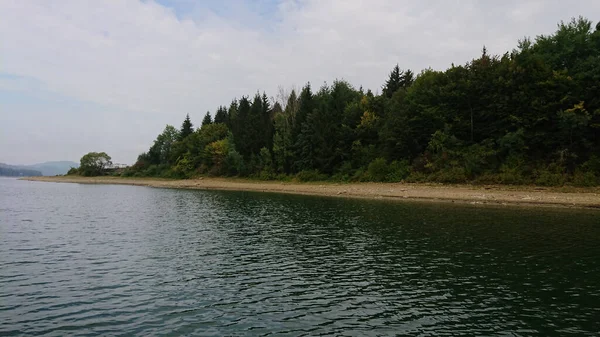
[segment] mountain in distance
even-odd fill
[[[29,165],[12,165],[0,163],[0,168],[2,168],[0,175],[9,176],[41,176],[39,175],[47,176],[64,175],[73,167],[78,168],[79,163],[68,161],[50,161],[52,162],[47,162]]]
[[[2,163],[0,163],[0,176],[16,177],[29,176],[41,176],[42,172],[36,170],[15,166],[9,165]]]
[[[23,168],[28,169],[39,171],[45,176],[49,176],[62,175],[66,174],[70,168],[75,167],[75,168],[79,167],[79,163],[71,161],[50,161],[52,162],[47,162],[30,165],[20,165],[19,167]]]

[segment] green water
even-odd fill
[[[600,214],[599,210],[536,209],[371,201],[255,193],[173,190],[126,186],[59,184],[0,179],[0,336],[42,335],[47,336],[76,336],[296,335],[527,336],[597,336],[600,330]]]

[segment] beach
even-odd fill
[[[395,200],[410,200],[463,203],[486,205],[510,205],[533,206],[589,208],[600,208],[600,188],[575,188],[571,187],[559,188],[524,186],[504,186],[423,184],[405,183],[341,183],[323,182],[307,183],[272,181],[260,181],[237,178],[203,178],[179,180],[151,178],[89,177],[69,176],[57,176],[53,177],[27,177],[21,179],[32,181],[62,183],[101,184],[113,184],[185,189],[216,190],[249,191],[337,197]]]

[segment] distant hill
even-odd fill
[[[16,176],[23,175],[40,175],[49,176],[62,175],[66,174],[71,167],[77,167],[80,165],[78,163],[70,161],[53,161],[51,162],[47,162],[30,165],[12,165],[4,164],[0,163],[1,167],[9,168],[12,170],[19,170],[31,173],[36,172],[39,174],[16,174]],[[7,175],[14,176],[15,174],[1,174],[0,175]]]
[[[63,175],[67,173],[69,169],[73,167],[77,168],[80,164],[75,162],[69,161],[53,161],[51,162],[46,162],[37,164],[18,166],[20,167],[40,171],[44,176],[48,176]]]
[[[8,165],[6,164],[0,163],[0,176],[10,176],[14,177],[23,176],[41,176],[43,172],[37,171],[39,170],[28,169],[20,167]]]

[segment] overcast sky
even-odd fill
[[[596,22],[600,17],[600,0],[493,1],[309,0],[270,0],[252,1],[230,0],[163,0],[157,1],[113,0],[0,0],[0,163],[27,164],[52,160],[77,160],[89,151],[106,151],[117,163],[133,163],[140,152],[145,152],[167,123],[179,127],[187,112],[195,123],[199,123],[207,110],[214,112],[218,105],[228,105],[233,98],[265,91],[273,97],[279,87],[300,87],[309,81],[316,87],[338,78],[377,92],[394,64],[419,72],[423,68],[446,69],[451,63],[462,64],[479,55],[484,44],[492,54],[501,54],[514,48],[521,37],[553,33],[559,21],[582,15]]]

